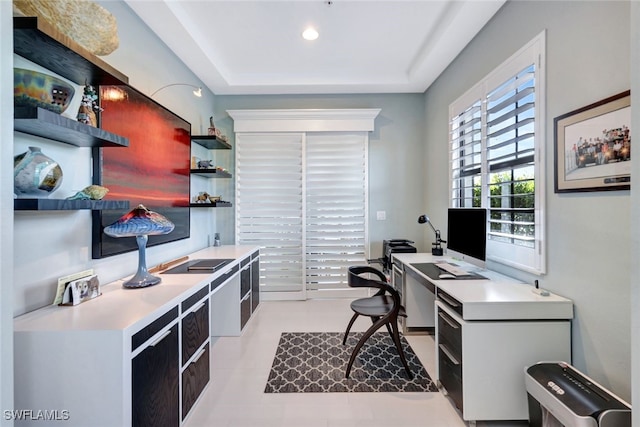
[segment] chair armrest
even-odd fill
[[[367,273],[375,274],[381,280],[379,281],[387,282],[387,279],[385,275],[379,270],[370,266],[351,266],[353,267],[349,267],[349,272],[358,275],[362,274]]]

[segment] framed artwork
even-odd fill
[[[626,91],[595,103],[554,118],[555,161],[555,193],[613,190],[630,190],[631,154],[631,120],[630,91]]]
[[[129,138],[129,147],[111,147],[95,148],[93,153],[94,183],[110,188],[105,199],[129,200],[131,209],[140,204],[151,210],[161,214],[174,223],[175,228],[170,234],[149,236],[147,247],[188,238],[190,234],[190,170],[191,144],[190,140],[191,124],[140,92],[128,86],[100,86],[100,95],[102,111],[100,117],[101,128]],[[116,238],[105,235],[103,229],[117,220],[130,209],[93,211],[92,257],[96,259],[137,250],[136,237]]]

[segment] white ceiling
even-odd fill
[[[506,0],[413,0],[332,0],[256,0],[161,0],[153,1],[125,0],[132,9],[215,94],[421,93],[425,91],[503,4]],[[321,35],[314,41],[305,41],[300,34],[310,25],[315,27]]]

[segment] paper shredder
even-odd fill
[[[631,406],[570,365],[564,362],[541,362],[526,368],[525,373],[525,382],[528,400],[530,427],[631,427]]]

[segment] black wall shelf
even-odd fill
[[[227,207],[231,207],[232,203],[231,202],[221,201],[222,202],[204,203],[192,203],[191,202],[190,207],[199,208],[206,208]]]
[[[90,84],[95,85],[115,85],[128,84],[128,77],[115,69],[45,21],[36,17],[13,17],[14,51],[15,53],[64,77],[80,85]]]
[[[191,169],[190,172],[192,175],[196,175],[208,178],[230,178],[233,176],[227,172],[214,169]]]
[[[116,210],[129,210],[129,201],[115,200],[78,200],[56,199],[40,199],[36,198],[30,199],[24,199],[14,199],[14,210],[29,211],[56,210],[76,210],[80,209],[99,210],[111,209]]]
[[[102,129],[93,127],[42,108],[34,107],[15,107],[14,126],[15,131],[37,136],[80,147],[125,147],[129,146],[129,139],[106,131]]]
[[[191,135],[191,141],[209,149],[231,149],[232,147],[228,142],[220,140],[214,135]]]

